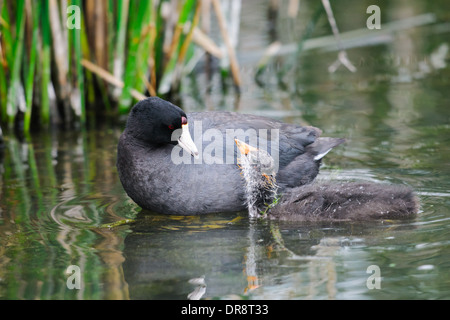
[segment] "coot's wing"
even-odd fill
[[[324,137],[319,137],[312,143],[306,146],[304,152],[293,159],[284,167],[281,167],[277,175],[277,180],[281,188],[283,189],[287,187],[291,188],[307,184],[313,181],[319,172],[319,170],[322,158],[333,148],[345,142],[345,139]]]
[[[316,140],[321,135],[321,130],[317,128],[309,126],[301,126],[293,124],[288,124],[272,119],[255,115],[242,114],[231,112],[204,112],[200,113],[189,113],[188,118],[190,125],[191,133],[197,141],[196,131],[200,131],[198,125],[200,125],[203,134],[212,129],[218,130],[223,136],[223,140],[220,142],[207,136],[207,141],[203,141],[203,151],[207,145],[210,151],[214,144],[221,144],[224,148],[228,143],[232,149],[226,152],[233,152],[233,157],[236,157],[238,153],[234,146],[234,136],[228,136],[227,135],[240,134],[247,135],[254,133],[258,136],[256,143],[238,136],[237,138],[257,147],[266,147],[268,152],[279,159],[279,169],[284,168],[296,158],[305,153],[305,148]],[[277,151],[272,149],[277,147]]]

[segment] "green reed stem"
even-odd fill
[[[25,0],[20,0],[17,2],[16,33],[16,38],[14,43],[13,52],[13,61],[11,71],[11,77],[7,100],[7,112],[8,120],[9,124],[12,124],[18,109],[17,100],[17,94],[16,90],[20,84],[20,74],[22,58],[24,39],[25,15]]]
[[[134,9],[136,14],[130,24],[130,33],[129,46],[124,77],[124,88],[121,95],[119,105],[119,113],[127,113],[132,103],[132,98],[130,90],[135,87],[136,81],[137,67],[139,67],[138,62],[139,49],[141,44],[141,32],[143,28],[145,19],[148,15],[147,14],[150,7],[151,9],[151,1],[131,1],[133,5],[129,6]]]
[[[6,76],[2,61],[0,61],[0,109],[1,119],[3,120],[7,118],[6,106],[7,88],[7,83]]]
[[[4,68],[3,63],[4,48],[2,47],[2,43],[0,43],[0,114],[1,118],[0,119],[6,119],[6,103],[7,91],[6,76]],[[3,7],[4,1],[0,0],[0,17],[2,17]],[[0,40],[2,35],[4,29],[2,25],[0,23]],[[1,127],[0,129],[0,141],[1,139]]]
[[[170,89],[173,82],[173,78],[177,64],[177,61],[186,38],[182,33],[185,25],[188,21],[189,17],[193,15],[193,12],[200,6],[195,6],[197,0],[185,0],[180,13],[179,18],[175,28],[171,46],[166,58],[168,62],[165,66],[163,74],[161,78],[161,83],[159,87],[158,93],[162,94],[167,93]],[[190,39],[187,40],[190,42]],[[182,58],[184,59],[184,55]]]
[[[34,6],[30,1],[29,5],[32,5],[32,16],[33,30],[32,41],[30,49],[30,56],[29,61],[28,72],[26,76],[26,110],[24,116],[24,132],[27,133],[29,132],[31,124],[32,106],[33,90],[34,86],[35,70],[36,64],[37,50],[39,31],[39,24],[40,6],[34,2]]]
[[[130,0],[119,0],[117,4],[118,11],[117,24],[117,38],[114,53],[113,68],[115,77],[120,79],[122,78],[124,62],[125,54],[126,35],[128,20],[128,15],[130,3]]]
[[[85,92],[85,85],[83,71],[83,67],[81,63],[83,57],[82,56],[81,30],[74,28],[72,31],[72,43],[74,50],[74,55],[76,67],[76,73],[77,81],[76,81],[79,92],[78,91],[79,96],[80,106],[80,120],[83,125],[85,124],[86,120]],[[82,8],[82,4],[80,0],[72,0],[72,4]]]
[[[50,28],[49,5],[49,0],[42,0],[41,22],[42,34],[42,44],[41,63],[42,67],[41,84],[41,124],[45,126],[49,124],[50,120],[50,106],[49,93],[48,93],[51,77],[51,35]]]

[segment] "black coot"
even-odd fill
[[[412,218],[418,213],[419,201],[410,188],[404,186],[368,183],[334,183],[322,184],[316,183],[290,188],[285,188],[279,192],[275,175],[273,158],[266,152],[250,146],[241,141],[235,140],[241,153],[240,167],[245,181],[246,199],[250,217],[258,217],[263,216],[272,219],[295,221],[333,220],[363,220]]]
[[[120,179],[127,194],[142,208],[165,214],[192,215],[211,213],[240,211],[246,209],[244,186],[236,160],[238,152],[234,142],[234,138],[248,135],[251,142],[255,134],[260,146],[265,146],[272,156],[277,149],[279,167],[277,179],[281,189],[305,184],[313,181],[318,173],[322,157],[334,147],[344,142],[344,139],[320,138],[321,130],[309,126],[305,127],[289,124],[259,116],[227,112],[218,112],[186,113],[178,107],[157,97],[152,97],[137,103],[130,112],[125,129],[119,140],[117,164]]]

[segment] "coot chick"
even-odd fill
[[[130,112],[125,129],[118,142],[117,167],[120,179],[124,189],[133,201],[143,208],[163,214],[190,215],[224,212],[233,212],[245,210],[245,202],[244,183],[241,178],[239,168],[235,165],[238,154],[234,141],[238,132],[245,133],[252,132],[257,135],[259,146],[266,145],[268,150],[273,156],[276,149],[278,156],[277,178],[281,190],[305,184],[314,180],[318,173],[322,157],[334,147],[344,142],[344,139],[326,138],[319,137],[322,131],[315,127],[290,124],[259,116],[242,114],[231,112],[197,112],[186,114],[182,109],[160,98],[154,97],[139,101]],[[180,147],[187,151],[185,155]]]
[[[292,188],[286,188],[279,195],[274,169],[274,159],[266,152],[250,146],[236,139],[236,143],[241,153],[240,166],[245,181],[246,199],[250,217],[262,216],[272,219],[296,221],[335,220],[365,220],[388,219],[399,219],[412,218],[418,213],[419,201],[410,188],[403,186],[367,183],[339,183],[321,184],[315,183]]]

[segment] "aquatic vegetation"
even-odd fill
[[[29,132],[31,126],[44,127],[51,123],[70,126],[76,123],[84,124],[87,118],[107,114],[127,113],[136,100],[155,95],[174,98],[180,87],[180,80],[206,52],[224,59],[230,56],[231,74],[239,86],[239,70],[233,47],[226,31],[229,26],[223,16],[220,1],[172,0],[150,1],[128,0],[109,1],[51,0],[20,0],[15,2],[0,0],[0,112],[2,124],[22,126],[25,132]],[[202,20],[219,18],[222,35],[221,41],[227,44],[227,51],[224,55],[218,46],[199,25],[202,14],[207,16]],[[215,15],[210,14],[214,9]]]

